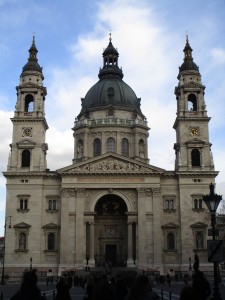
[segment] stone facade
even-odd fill
[[[174,146],[176,155],[174,171],[168,171],[149,164],[148,151],[148,123],[140,108],[140,101],[130,87],[123,82],[122,70],[118,68],[118,52],[113,46],[110,38],[109,45],[103,53],[103,67],[99,73],[99,82],[91,88],[82,102],[81,112],[76,118],[73,129],[74,143],[74,155],[71,165],[51,172],[47,167],[46,158],[48,147],[45,141],[47,126],[44,108],[47,91],[43,84],[43,74],[37,60],[37,51],[34,39],[29,51],[30,55],[21,75],[21,80],[17,90],[17,99],[15,113],[12,119],[13,127],[13,136],[7,170],[4,174],[7,180],[7,195],[6,216],[12,216],[12,228],[6,230],[6,249],[5,256],[6,270],[12,274],[20,272],[29,266],[31,257],[34,268],[46,273],[50,268],[55,275],[64,271],[81,269],[87,264],[92,267],[102,266],[109,261],[115,266],[127,266],[150,270],[157,270],[163,273],[170,271],[188,271],[190,260],[196,251],[199,255],[202,269],[211,267],[207,261],[207,231],[211,219],[201,196],[209,192],[209,184],[214,181],[217,173],[214,168],[208,131],[209,120],[204,99],[204,87],[201,82],[201,76],[192,58],[192,50],[187,39],[184,51],[184,61],[180,69],[175,93],[177,100],[177,115],[174,125],[176,132],[176,142]]]

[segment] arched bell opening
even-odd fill
[[[122,267],[126,266],[127,262],[128,254],[128,233],[127,206],[123,199],[116,195],[112,194],[108,194],[101,197],[98,201],[95,206],[94,231],[94,253],[95,265],[100,267],[104,266],[113,267]]]

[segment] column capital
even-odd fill
[[[147,196],[151,196],[153,192],[151,188],[139,188],[141,189],[137,189],[138,196],[142,196],[143,197]]]

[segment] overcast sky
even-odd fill
[[[103,0],[99,1],[93,0],[0,0],[0,147],[0,171],[6,170],[10,144],[12,140],[12,124],[9,118],[13,117],[16,100],[16,88],[22,68],[26,64],[33,34],[35,35],[39,64],[43,67],[44,83],[48,92],[46,99],[46,117],[49,127],[46,141],[49,147],[47,157],[49,169],[54,170],[71,164],[73,156],[73,143],[72,128],[75,117],[79,114],[81,106],[81,98],[85,96],[90,87],[98,81],[98,71],[102,64],[102,53],[109,40],[109,33],[111,29],[113,45],[119,50],[119,66],[123,69],[124,81],[132,87],[138,97],[141,97],[141,109],[147,118],[150,129],[149,142],[149,154],[150,164],[169,170],[174,170],[175,155],[173,148],[175,141],[175,131],[173,127],[176,116],[176,101],[174,89],[178,82],[177,78],[178,68],[183,63],[183,51],[187,32],[193,52],[194,61],[199,67],[203,83],[206,87],[205,93],[208,115],[211,119],[209,124],[210,140],[216,170],[220,171],[216,181],[216,192],[225,198],[225,32],[225,0],[219,0]],[[1,174],[0,179],[0,237],[3,233],[5,203],[6,193],[5,186],[6,180]]]

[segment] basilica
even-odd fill
[[[47,163],[48,145],[46,139],[46,132],[48,128],[47,118],[48,112],[45,113],[45,101],[48,101],[46,88],[43,83],[44,79],[43,71],[38,62],[36,45],[34,37],[29,52],[28,61],[23,67],[17,91],[14,114],[11,119],[13,126],[13,130],[7,169],[4,173],[7,182],[6,219],[11,228],[5,227],[5,264],[6,272],[12,275],[22,272],[30,264],[40,272],[46,272],[50,270],[56,275],[66,271],[82,270],[87,264],[90,268],[100,268],[109,262],[113,267],[134,268],[138,270],[155,271],[162,273],[188,271],[195,252],[199,256],[202,270],[209,268],[207,252],[208,229],[210,225],[210,215],[201,197],[209,192],[209,184],[214,182],[218,172],[215,171],[209,138],[209,118],[204,98],[205,88],[202,82],[200,71],[193,59],[191,46],[187,37],[184,49],[184,58],[179,67],[174,99],[176,113],[173,128],[164,130],[175,130],[176,136],[174,143],[175,159],[174,170],[166,170],[150,164],[148,150],[149,124],[141,109],[141,99],[137,97],[133,89],[123,81],[124,73],[118,66],[119,52],[113,45],[110,34],[109,42],[102,55],[103,61],[98,74],[98,81],[91,87],[87,87],[87,93],[81,100],[81,109],[71,126],[74,139],[74,154],[69,165],[57,170],[49,170]]]

